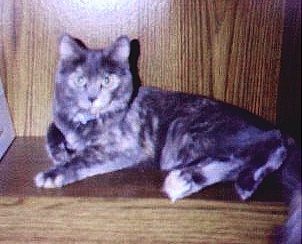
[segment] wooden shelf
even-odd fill
[[[33,184],[33,178],[35,174],[51,165],[44,148],[44,139],[39,137],[21,137],[16,139],[0,164],[0,243],[147,243],[226,243],[230,244],[239,243],[270,243],[270,237],[278,225],[282,224],[285,219],[286,213],[285,205],[280,202],[280,192],[276,190],[271,191],[267,194],[270,183],[266,183],[252,199],[246,203],[240,202],[233,189],[231,184],[222,184],[213,186],[191,197],[173,204],[160,192],[161,184],[165,175],[155,170],[130,169],[94,177],[61,189],[48,190],[38,189]]]

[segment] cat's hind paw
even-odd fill
[[[64,184],[64,177],[62,174],[56,175],[51,174],[48,172],[42,172],[38,173],[34,179],[34,180],[36,187],[43,188],[59,188],[63,186]]]
[[[185,172],[183,172],[180,170],[174,170],[169,173],[170,174],[166,177],[162,190],[169,198],[172,202],[174,202],[179,199],[186,197],[199,190],[199,188],[197,189],[194,183],[190,174]]]

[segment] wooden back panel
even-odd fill
[[[26,0],[12,1],[0,0],[0,71],[18,136],[43,136],[51,119],[51,109],[53,86],[53,78],[58,57],[57,50],[57,42],[62,33],[66,32],[79,38],[91,47],[100,47],[107,45],[121,35],[126,33],[130,38],[139,40],[141,51],[139,70],[143,85],[150,85],[169,90],[175,90],[201,94],[223,100],[247,109],[274,123],[276,119],[276,109],[280,63],[284,8],[284,0],[253,1],[247,0],[191,0],[164,0],[105,1],[47,0]]]

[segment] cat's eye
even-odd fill
[[[79,87],[81,87],[85,86],[87,82],[87,78],[83,75],[81,75],[77,77],[74,81],[75,85]]]
[[[107,74],[106,74],[103,79],[103,83],[104,85],[108,85],[110,82],[110,76]]]

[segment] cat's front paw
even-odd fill
[[[169,198],[170,200],[174,202],[179,199],[183,198],[189,195],[193,192],[193,188],[192,179],[190,175],[185,173],[180,170],[172,170],[168,175],[165,180],[162,190]]]
[[[34,180],[36,187],[43,188],[59,188],[65,185],[65,178],[63,174],[57,174],[52,170],[50,170],[50,171],[38,173],[34,179]]]

